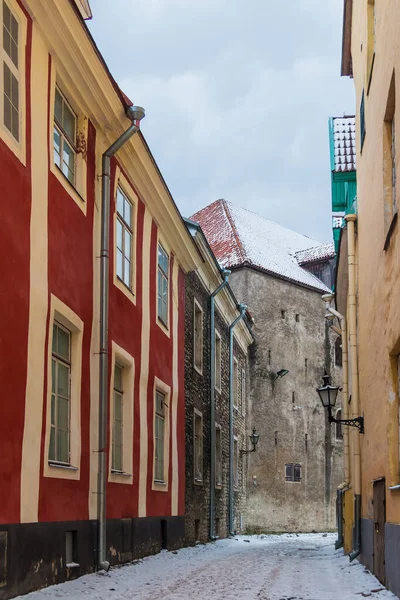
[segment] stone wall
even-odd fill
[[[211,454],[210,431],[210,310],[209,293],[194,272],[187,276],[186,283],[185,336],[185,383],[186,405],[186,496],[185,535],[187,544],[209,540],[210,488],[210,458]],[[215,326],[221,336],[221,392],[215,391],[215,423],[221,427],[222,451],[222,484],[215,487],[215,534],[225,538],[228,534],[229,478],[229,326],[217,309],[215,316]],[[203,416],[203,476],[201,482],[195,481],[194,474],[194,415],[195,409]],[[194,302],[195,298],[203,310],[203,367],[201,374],[194,368]],[[239,455],[239,484],[234,496],[235,528],[240,529],[246,496],[245,479],[241,466],[242,462]],[[239,395],[239,410],[234,410],[234,435],[238,438],[239,448],[243,448],[246,420],[246,400]],[[239,373],[247,369],[245,354],[239,344],[234,342],[234,355],[238,361]]]
[[[231,284],[235,294],[246,302],[255,320],[254,329],[255,338],[250,359],[250,372],[251,386],[249,412],[249,420],[256,425],[260,435],[259,446],[256,453],[248,455],[247,498],[246,518],[248,530],[281,531],[306,531],[334,529],[336,525],[335,507],[336,487],[343,481],[343,442],[335,438],[335,427],[328,424],[315,388],[321,384],[325,369],[334,375],[331,337],[324,318],[324,306],[319,293],[251,269],[243,268],[234,271],[231,276]],[[285,481],[285,464],[299,464],[301,468],[301,481]],[[290,372],[282,378],[275,378],[280,369],[286,369]]]

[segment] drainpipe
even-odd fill
[[[222,274],[224,278],[223,282],[216,289],[210,296],[210,358],[211,362],[210,369],[210,430],[211,434],[210,473],[210,515],[209,532],[211,541],[217,539],[214,532],[215,510],[215,445],[216,441],[215,424],[215,297],[228,283],[229,276],[231,272],[227,269],[223,269]]]
[[[111,159],[122,146],[139,130],[140,121],[145,115],[144,109],[136,106],[129,106],[125,114],[131,121],[131,125],[104,153],[102,157],[102,201],[101,224],[100,257],[100,341],[99,364],[99,404],[98,483],[97,489],[98,499],[98,568],[108,571],[110,564],[106,559],[106,503],[107,425],[108,375],[108,363],[109,359],[108,344],[108,321],[109,283],[109,240],[110,218],[110,171]]]
[[[229,408],[229,531],[230,535],[235,535],[233,526],[234,520],[234,446],[233,423],[233,401],[234,395],[233,382],[233,368],[234,364],[233,331],[238,322],[242,320],[246,313],[247,306],[241,303],[239,306],[241,313],[232,323],[229,328]]]
[[[352,388],[352,406],[353,418],[360,415],[357,347],[356,282],[355,232],[355,223],[358,217],[354,214],[349,214],[344,217],[347,222],[348,240],[348,273],[349,285],[348,289],[349,321],[349,339],[351,362]],[[354,550],[349,554],[350,561],[354,560],[361,553],[361,463],[360,432],[358,430],[353,433],[354,447],[354,508],[355,530]]]

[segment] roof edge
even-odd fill
[[[325,287],[314,287],[310,285],[306,284],[269,270],[249,263],[241,265],[235,266],[227,266],[231,271],[238,270],[242,268],[247,268],[265,274],[269,275],[278,279],[286,281],[295,285],[309,290],[318,293],[326,293],[329,289],[322,281],[320,285]],[[319,282],[320,280],[314,276]],[[312,275],[312,273],[308,272],[309,273]]]
[[[344,0],[343,17],[342,44],[341,71],[341,76],[346,76],[353,77],[352,59],[351,52],[352,23],[353,0]]]

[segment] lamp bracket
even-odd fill
[[[331,411],[329,411],[328,418],[329,423],[340,423],[349,426],[355,427],[359,429],[360,433],[360,434],[364,434],[364,419],[362,416],[354,418],[355,419],[336,419],[332,416]]]
[[[252,448],[254,449],[249,450],[245,450],[241,449],[240,452],[240,454],[246,454],[251,453],[256,451],[256,447]]]

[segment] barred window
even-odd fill
[[[196,483],[201,483],[203,480],[203,426],[202,415],[196,411],[194,413],[194,479]]]
[[[112,448],[112,470],[114,471],[123,472],[123,367],[116,363],[115,362],[114,371],[114,404],[113,425]]]
[[[165,402],[166,398],[165,394],[156,389],[155,400],[155,454],[154,459],[155,463],[154,474],[154,478],[156,482],[164,483],[165,479],[164,468],[164,449],[165,427]]]
[[[299,464],[289,463],[285,465],[285,480],[287,481],[296,482],[300,482],[301,480],[301,465]]]
[[[51,400],[51,422],[49,452],[49,460],[66,464],[70,464],[70,403],[71,397],[70,390],[71,368],[71,332],[56,321],[53,324],[52,357],[52,379],[51,383],[52,387]]]

